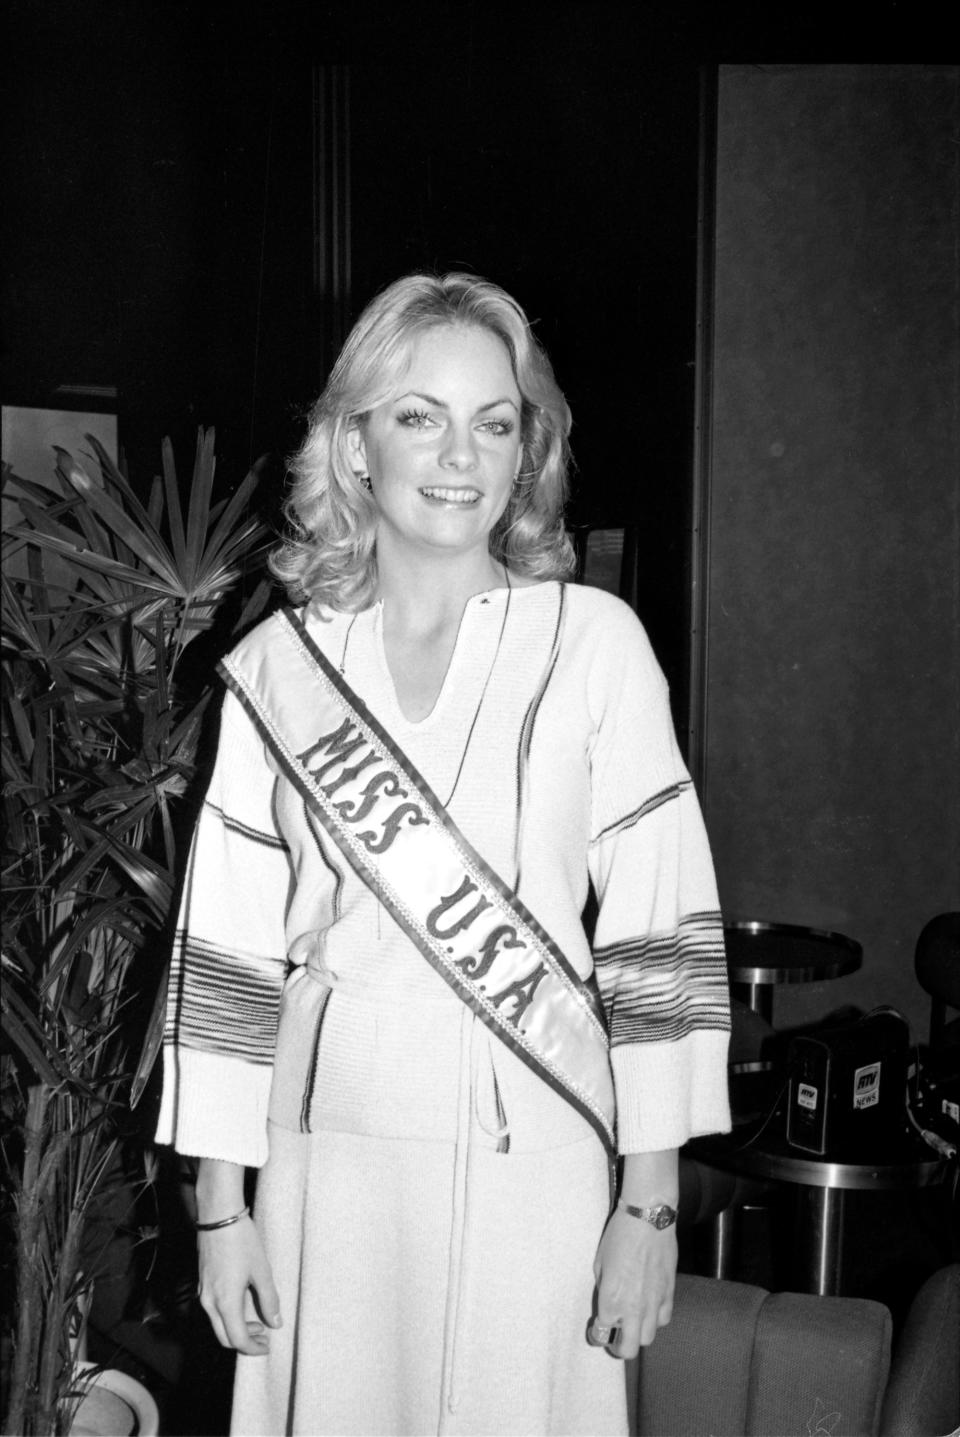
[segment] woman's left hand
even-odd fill
[[[590,1341],[608,1348],[612,1355],[626,1359],[635,1357],[641,1347],[652,1343],[658,1329],[671,1320],[678,1252],[675,1226],[659,1230],[647,1222],[616,1208],[610,1216],[601,1239],[594,1265],[594,1273],[597,1285],[597,1314],[588,1331]],[[611,1337],[603,1341],[605,1328],[611,1330]]]

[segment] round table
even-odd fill
[[[793,1149],[782,1135],[761,1133],[752,1141],[742,1128],[729,1135],[711,1135],[688,1143],[689,1154],[704,1165],[766,1181],[790,1184],[798,1188],[797,1252],[801,1290],[833,1296],[842,1292],[844,1198],[847,1191],[886,1191],[922,1188],[943,1181],[948,1164],[922,1142],[905,1137],[875,1161],[844,1161],[829,1157],[819,1157]],[[718,1251],[729,1252],[729,1234],[717,1238]]]
[[[772,1022],[773,986],[780,984],[807,983],[834,979],[855,972],[862,964],[862,945],[839,933],[796,925],[761,921],[743,920],[724,923],[728,974],[734,993],[768,1022]]]

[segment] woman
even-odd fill
[[[357,322],[315,410],[294,470],[290,536],[274,563],[298,607],[267,619],[229,657],[219,754],[189,862],[174,969],[160,1137],[200,1159],[197,1189],[202,1300],[220,1341],[238,1351],[235,1433],[626,1433],[623,1365],[669,1319],[676,1265],[677,1148],[691,1135],[728,1126],[725,1071],[728,1018],[720,920],[705,832],[670,726],[665,684],[633,612],[605,593],[564,583],[573,565],[562,523],[569,411],[519,306],[499,288],[468,275],[405,277],[376,298]],[[592,882],[599,909],[592,955],[580,920]],[[244,1168],[260,1166],[254,1224],[244,1205]],[[623,1158],[616,1196],[608,1183],[616,1143]]]

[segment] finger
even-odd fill
[[[242,1347],[238,1346],[237,1350],[249,1356],[264,1356],[270,1351],[270,1336],[261,1323],[253,1320],[247,1320],[245,1324],[246,1330],[246,1345]]]
[[[654,1341],[661,1325],[659,1318],[659,1308],[651,1308],[641,1315],[639,1326],[639,1347],[645,1347],[651,1345]]]
[[[258,1314],[269,1327],[278,1328],[282,1326],[282,1319],[279,1297],[268,1267],[264,1271],[254,1276],[252,1283],[253,1297]]]
[[[247,1321],[244,1317],[242,1303],[219,1303],[210,1295],[201,1293],[201,1303],[209,1318],[217,1339],[222,1346],[249,1355],[262,1355],[269,1349],[269,1339],[261,1322]]]
[[[668,1325],[672,1319],[673,1311],[673,1298],[671,1297],[663,1302],[660,1306],[657,1316],[657,1323],[658,1327],[664,1327]]]
[[[640,1320],[634,1316],[625,1320],[618,1331],[614,1334],[614,1338],[609,1347],[611,1354],[616,1357],[627,1360],[636,1356],[641,1345],[642,1331]]]
[[[269,1348],[269,1335],[261,1322],[251,1319],[237,1319],[232,1316],[224,1321],[229,1346],[241,1353],[252,1356],[265,1355]]]
[[[619,1325],[622,1319],[622,1314],[619,1304],[619,1298],[617,1294],[612,1292],[608,1293],[601,1289],[596,1295],[596,1311],[593,1323],[603,1328],[614,1329]]]

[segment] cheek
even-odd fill
[[[496,508],[497,519],[503,514],[509,503],[513,491],[515,466],[511,465],[504,471],[501,490]]]
[[[497,453],[495,459],[500,476],[512,483],[521,465],[522,451],[522,444],[519,438],[514,442],[502,445]]]
[[[404,471],[406,457],[402,446],[395,445],[381,435],[370,439],[367,445],[367,456],[371,473],[380,478],[388,480]]]

